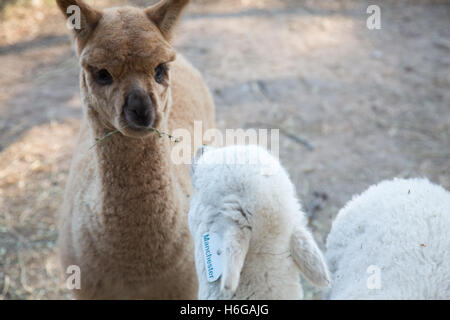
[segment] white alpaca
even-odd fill
[[[296,197],[295,189],[284,169],[277,160],[262,148],[255,146],[233,146],[217,149],[203,148],[198,152],[192,168],[192,179],[195,191],[191,203],[189,215],[189,226],[195,242],[195,259],[199,283],[199,299],[301,299],[303,295],[300,279],[299,271],[311,282],[320,287],[329,286],[329,273],[321,252],[317,246],[311,233],[306,229],[304,214]],[[211,239],[207,242],[203,241],[206,233]],[[211,274],[205,273],[208,262],[208,270]],[[214,281],[208,282],[209,275]],[[210,255],[205,259],[205,251]]]
[[[324,294],[324,298],[333,299],[450,299],[450,193],[441,187],[431,183],[425,179],[393,179],[371,187],[366,191],[349,202],[339,213],[334,222],[327,240],[327,250],[326,255],[332,274],[333,287]]]

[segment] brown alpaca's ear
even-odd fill
[[[101,12],[92,8],[81,0],[56,0],[58,5],[62,12],[67,18],[69,22],[68,25],[72,27],[76,38],[82,41],[86,40],[95,28],[97,26],[98,22],[102,16]]]
[[[189,0],[162,0],[157,3],[145,9],[145,11],[150,20],[154,22],[160,30],[163,36],[168,40],[170,40],[172,35],[173,30],[180,17],[183,10],[189,2]]]

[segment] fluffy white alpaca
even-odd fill
[[[431,183],[425,179],[393,179],[371,187],[366,191],[349,202],[339,213],[334,222],[327,240],[327,250],[326,255],[332,274],[333,287],[324,294],[324,298],[333,299],[450,299],[450,193],[441,187]]]
[[[257,146],[232,146],[218,149],[204,147],[197,152],[192,169],[192,180],[195,192],[191,201],[189,216],[189,226],[195,242],[195,259],[199,283],[199,299],[301,299],[303,295],[300,279],[299,271],[312,283],[320,287],[329,286],[329,273],[322,254],[305,224],[304,214],[297,199],[295,189],[284,169],[276,159],[263,149]],[[219,262],[212,266],[220,273],[218,269],[222,269],[221,277],[210,283],[207,278],[204,245]],[[205,245],[203,241],[206,233],[211,237],[219,238]]]

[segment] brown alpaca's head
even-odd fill
[[[163,120],[168,116],[171,98],[170,87],[170,63],[175,60],[175,51],[169,43],[173,28],[189,0],[164,0],[146,9],[127,7],[113,8],[100,11],[92,8],[80,0],[56,0],[59,6],[72,25],[76,48],[81,66],[81,85],[82,95],[88,107],[97,114],[99,119],[106,127],[118,129],[126,136],[141,137],[148,135],[150,127],[158,128]],[[79,12],[79,21],[76,17]]]

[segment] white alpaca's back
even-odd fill
[[[371,187],[360,195],[353,198],[339,213],[334,222],[327,241],[327,251],[326,255],[332,274],[333,287],[323,296],[329,299],[450,299],[450,193],[441,187],[431,183],[425,179],[393,179]]]

